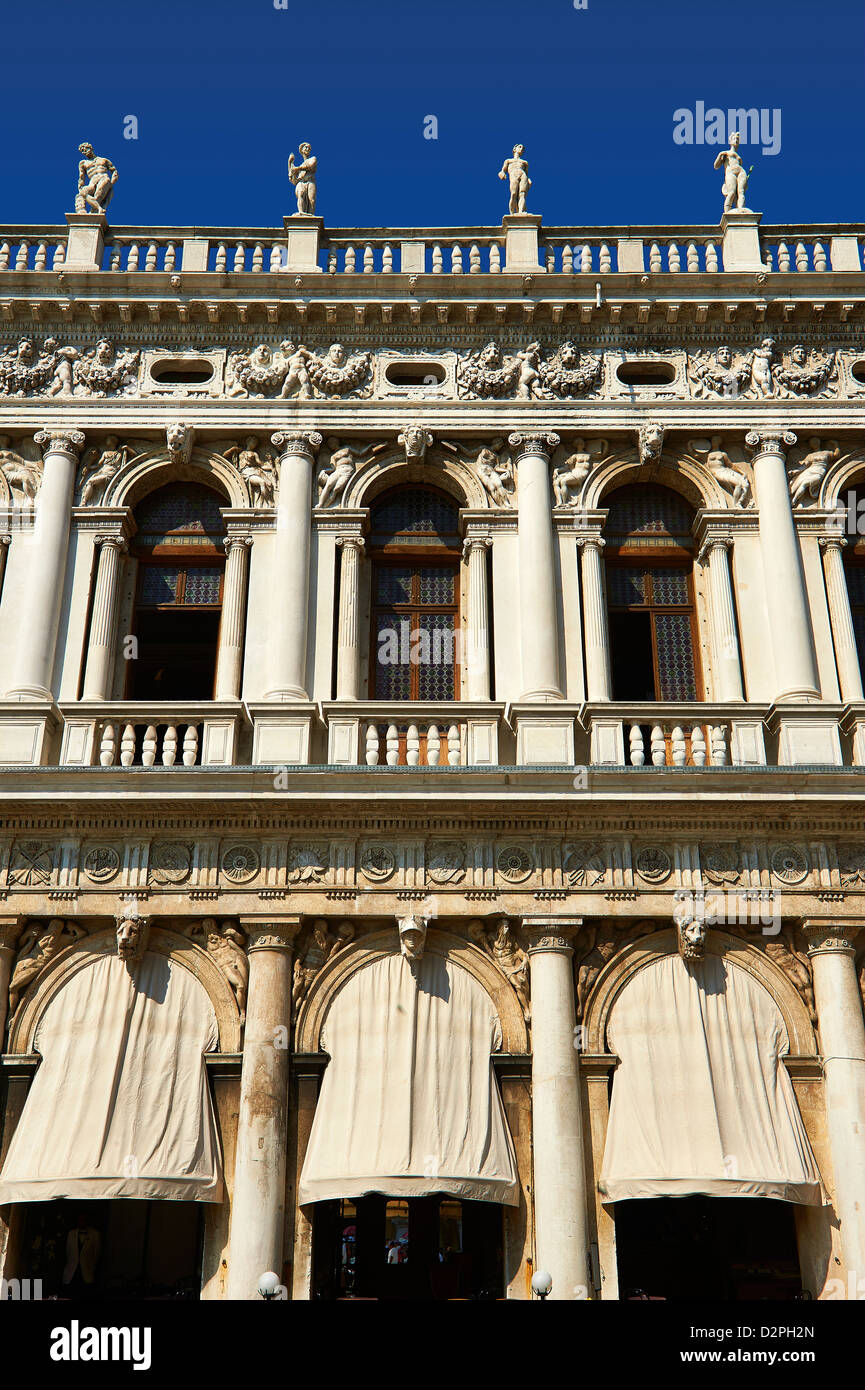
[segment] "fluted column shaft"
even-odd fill
[[[360,567],[364,546],[363,538],[346,536],[338,538],[337,545],[341,550],[337,648],[337,699],[355,701],[360,698],[360,667],[361,663],[359,614],[360,592]]]
[[[515,452],[518,483],[518,543],[522,669],[522,700],[555,700],[563,698],[559,682],[558,615],[554,534],[550,480],[550,456],[560,441],[556,434],[512,434],[508,441]]]
[[[612,699],[612,688],[608,621],[604,587],[602,550],[605,542],[598,536],[580,537],[577,542],[581,552],[581,565],[583,620],[587,691],[588,701],[608,701]]]
[[[125,539],[120,535],[96,536],[95,543],[99,553],[90,627],[83,696],[85,700],[106,700],[112,695],[112,676],[116,655],[116,637],[119,577],[122,556],[128,547]]]
[[[471,537],[464,540],[463,555],[468,564],[468,615],[465,666],[467,681],[468,700],[485,701],[490,700],[490,655],[489,604],[487,570],[487,553],[492,543],[490,537]]]
[[[796,444],[796,435],[788,431],[761,429],[749,432],[745,441],[753,453],[756,498],[759,510],[759,531],[764,577],[764,593],[775,663],[776,681],[774,699],[779,702],[819,699],[819,683],[808,602],[791,504],[785,461],[785,448]]]
[[[299,917],[264,923],[241,923],[248,932],[249,980],[238,1119],[238,1130],[231,1218],[227,1298],[231,1300],[256,1300],[259,1277],[271,1269],[282,1277],[283,1259],[291,1015],[292,945],[299,926]]]
[[[266,700],[307,700],[306,677],[311,539],[312,480],[313,464],[322,439],[318,432],[278,433],[271,437],[279,451],[279,492],[271,570],[271,602],[269,624],[269,651],[270,671]]]
[[[835,1205],[847,1274],[855,1273],[856,1280],[865,1280],[865,1021],[856,970],[854,941],[862,924],[804,922],[813,970],[815,999],[818,1016],[823,1067],[825,1108],[834,1179]]]
[[[44,466],[37,500],[26,601],[22,604],[20,626],[12,663],[12,682],[7,692],[10,697],[51,699],[53,671],[67,560],[71,520],[71,508],[77,463],[84,436],[81,432],[44,429],[34,437],[43,450]]]
[[[240,700],[248,584],[248,561],[251,538],[244,536],[229,536],[224,543],[227,557],[224,581],[219,646],[215,687],[215,700]]]
[[[744,698],[740,652],[735,616],[728,552],[733,545],[730,537],[714,537],[707,540],[700,557],[705,560],[708,566],[711,601],[711,622],[713,653],[713,681],[716,698],[722,701],[740,701]]]
[[[842,537],[823,537],[819,542],[822,551],[824,575],[839,682],[842,699],[846,701],[858,701],[863,699],[863,683],[844,568],[842,551],[847,542]]]
[[[552,1299],[565,1300],[585,1299],[588,1288],[587,1257],[587,1203],[583,1148],[583,1130],[579,1075],[579,1054],[575,1046],[575,1013],[571,939],[579,922],[532,918],[523,921],[529,940],[532,1006],[532,1115],[536,1267],[552,1275]]]

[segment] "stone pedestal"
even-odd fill
[[[567,1301],[588,1297],[587,1205],[584,1160],[582,1111],[579,1078],[579,1055],[576,1048],[572,938],[582,921],[574,918],[524,918],[523,925],[529,939],[532,1003],[532,1107],[536,1267],[548,1271],[552,1277],[552,1300]]]
[[[227,557],[223,592],[222,613],[214,699],[219,700],[236,700],[240,698],[243,661],[243,650],[246,612],[249,555],[252,539],[247,536],[230,536],[224,541]]]
[[[503,219],[503,229],[505,236],[505,264],[504,269],[506,273],[528,273],[535,274],[546,273],[546,268],[539,263],[539,253],[538,236],[542,220],[540,215],[524,213],[506,215]]]
[[[287,262],[282,268],[286,272],[311,274],[323,273],[318,263],[318,259],[324,223],[322,218],[307,214],[297,214],[284,217],[287,249]]]
[[[537,434],[511,434],[509,443],[514,452],[518,482],[518,538],[522,680],[521,702],[563,699],[559,682],[557,581],[550,481],[550,456],[559,443],[559,436],[553,433]]]
[[[117,599],[119,578],[122,555],[127,551],[127,543],[121,535],[96,536],[94,544],[100,550],[91,618],[83,699],[106,700],[112,696],[111,684],[116,656]]]
[[[66,213],[68,229],[66,252],[62,269],[67,270],[94,271],[101,270],[105,246],[105,238],[108,228],[107,218],[104,213]]]
[[[275,542],[271,571],[271,605],[269,621],[269,650],[270,678],[265,696],[267,700],[305,700],[311,534],[312,478],[313,464],[322,440],[317,432],[273,434],[272,441],[279,450],[279,493],[277,506]]]
[[[301,921],[297,916],[261,922],[241,918],[241,925],[247,933],[250,970],[241,1082],[231,1221],[227,1299],[243,1301],[258,1300],[258,1280],[263,1273],[272,1270],[282,1276],[283,1262],[291,1015],[292,945]]]
[[[723,266],[725,272],[746,271],[760,272],[765,270],[760,246],[759,229],[761,214],[748,210],[732,211],[723,214],[720,225],[723,238]]]

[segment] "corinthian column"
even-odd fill
[[[225,574],[215,690],[215,700],[240,700],[247,593],[248,557],[253,538],[246,536],[229,536],[224,542],[227,557]]]
[[[824,574],[837,668],[842,699],[846,701],[859,701],[863,699],[863,684],[844,569],[842,549],[848,543],[842,537],[823,537],[818,541],[822,552]]]
[[[7,692],[8,697],[51,699],[53,670],[64,585],[71,519],[71,507],[77,462],[85,437],[80,431],[44,429],[35,435],[35,441],[42,448],[44,463],[41,485],[38,494],[26,599],[21,608],[20,627],[12,661],[12,682]]]
[[[743,700],[743,687],[739,644],[736,625],[728,553],[733,543],[729,536],[708,537],[699,555],[700,562],[708,565],[711,600],[711,622],[713,657],[713,681],[716,698],[725,702]]]
[[[243,1301],[256,1300],[260,1275],[272,1270],[282,1277],[283,1257],[291,1013],[292,944],[301,919],[292,917],[264,923],[240,920],[248,935],[249,975],[230,1232],[227,1299]]]
[[[364,539],[356,536],[344,536],[338,538],[336,543],[341,552],[337,650],[337,700],[357,701],[360,697],[359,587],[361,557],[364,550]]]
[[[551,1273],[553,1299],[572,1300],[586,1298],[589,1281],[587,1267],[587,1206],[583,1151],[583,1130],[575,1015],[571,941],[580,919],[528,918],[522,922],[529,939],[532,1006],[532,1110],[536,1268]]]
[[[803,925],[809,941],[823,1065],[825,1107],[835,1189],[835,1205],[847,1275],[856,1275],[856,1281],[865,1280],[865,1021],[856,970],[854,940],[864,924],[806,921]]]
[[[599,535],[578,537],[577,544],[581,551],[581,568],[584,636],[587,686],[587,700],[592,701],[609,701],[612,697],[608,624],[603,582],[602,551],[605,543]]]
[[[120,534],[95,537],[94,545],[99,549],[99,555],[89,637],[83,696],[85,700],[107,700],[111,694],[111,682],[116,653],[116,637],[118,582],[121,558],[128,548],[125,540]]]
[[[307,699],[306,675],[311,537],[312,478],[313,463],[322,440],[317,431],[273,434],[272,441],[279,450],[279,494],[276,515],[276,529],[271,571],[271,602],[269,626],[270,685],[264,697],[269,700],[286,701]]]
[[[759,511],[759,531],[764,577],[764,591],[775,663],[776,682],[775,701],[819,700],[819,686],[808,602],[791,504],[785,462],[785,448],[796,444],[796,435],[792,432],[769,428],[753,430],[746,437],[746,443],[753,452],[756,498]]]
[[[468,616],[465,664],[467,679],[467,692],[469,700],[486,701],[490,700],[490,668],[489,613],[487,570],[487,552],[493,543],[489,537],[469,537],[463,543],[463,557],[468,563]]]
[[[550,456],[559,443],[559,436],[553,433],[531,434],[514,433],[508,439],[515,452],[518,482],[518,541],[522,667],[522,700],[558,700],[563,698],[559,682],[558,657],[558,609],[556,585],[555,549],[550,482]]]

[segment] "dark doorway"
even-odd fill
[[[502,1208],[496,1204],[458,1199],[442,1194],[422,1198],[400,1199],[374,1195],[358,1199],[317,1203],[314,1217],[313,1298],[325,1300],[356,1298],[383,1300],[491,1300],[503,1297]]]
[[[612,671],[613,701],[655,701],[655,681],[651,621],[650,614],[639,612],[610,612],[610,644]]]
[[[692,1196],[623,1201],[615,1204],[616,1241],[620,1300],[642,1295],[676,1301],[790,1300],[802,1293],[792,1204],[771,1199]]]

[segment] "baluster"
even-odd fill
[[[580,262],[580,273],[590,273],[592,270],[592,261],[591,248],[588,244],[584,244],[581,251]]]
[[[135,728],[131,723],[127,723],[124,728],[121,740],[120,755],[120,762],[123,767],[128,767],[133,764],[135,751]]]
[[[383,273],[393,273],[393,252],[390,244],[385,244],[383,251],[383,258],[382,269]]]
[[[432,274],[438,274],[443,272],[443,263],[442,250],[440,245],[437,244],[433,246],[432,257]]]
[[[99,760],[101,766],[114,766],[116,751],[116,734],[115,725],[108,723],[103,730],[100,743]]]
[[[367,726],[366,735],[366,749],[365,758],[367,766],[376,766],[379,762],[379,734],[376,725],[371,724]]]
[[[217,248],[214,268],[216,273],[223,273],[226,271],[227,259],[227,251],[225,241],[219,241]]]
[[[416,766],[419,764],[420,752],[420,738],[418,728],[415,724],[410,724],[407,731],[406,740],[406,761],[409,766]]]
[[[713,766],[722,766],[727,764],[726,726],[720,726],[710,726],[711,762]]]
[[[562,258],[562,267],[563,273],[572,274],[574,267],[574,255],[572,245],[566,244],[563,249]]]
[[[556,251],[554,246],[548,245],[546,252],[546,267],[547,273],[555,273],[556,269]]]
[[[677,243],[671,243],[668,248],[668,269],[670,273],[679,273],[681,269],[681,262],[679,249]]]
[[[110,258],[110,263],[109,267],[111,272],[118,272],[121,270],[122,248],[119,244],[115,244],[111,249]]]
[[[636,766],[643,766],[645,761],[644,743],[642,729],[636,724],[631,726],[629,736],[629,743],[630,749],[629,756],[631,765]]]
[[[158,249],[155,241],[151,241],[148,246],[146,254],[145,267],[146,272],[156,271],[157,267],[157,263]]]
[[[490,273],[500,273],[501,269],[501,252],[498,244],[493,244],[490,249],[490,258],[489,269]]]
[[[184,766],[190,767],[195,765],[197,756],[199,739],[198,728],[196,725],[192,724],[187,727],[183,742],[182,760]]]
[[[650,272],[660,272],[662,268],[662,261],[660,248],[657,242],[653,242],[650,247]]]
[[[9,270],[10,250],[10,246],[9,242],[3,242],[0,246],[0,271]]]
[[[451,274],[463,274],[462,249],[457,243],[451,249]]]
[[[34,269],[38,271],[46,269],[47,259],[47,243],[42,241],[37,244],[37,247],[34,262]]]
[[[678,767],[684,767],[687,759],[687,746],[684,731],[681,726],[674,726],[671,735],[671,753],[672,765]]]
[[[814,267],[815,271],[827,271],[827,257],[824,245],[817,241],[814,246]]]
[[[653,766],[662,766],[666,765],[666,747],[664,735],[662,727],[657,724],[651,727],[650,739],[651,759]]]
[[[705,255],[705,267],[707,273],[717,273],[719,268],[718,256],[717,249],[713,241],[706,244]]]
[[[139,268],[140,250],[140,246],[136,241],[129,244],[126,267],[127,272],[137,272]]]
[[[328,254],[328,264],[327,269],[329,274],[336,274],[338,267],[338,253],[336,249],[331,249]]]
[[[701,767],[705,766],[706,762],[706,740],[702,727],[698,725],[693,727],[691,731],[691,753],[693,765]]]
[[[19,245],[15,263],[15,271],[28,270],[29,242],[22,240]]]
[[[172,241],[166,248],[163,270],[168,273],[175,271],[176,261],[176,246]]]
[[[371,244],[367,243],[364,248],[363,265],[363,274],[369,274],[374,273],[374,256]]]
[[[168,725],[164,734],[162,744],[162,754],[161,761],[163,766],[169,767],[174,766],[176,760],[177,748],[177,728],[173,725]]]
[[[427,764],[430,766],[438,766],[440,758],[440,733],[437,725],[433,724],[429,728],[427,732]]]
[[[399,758],[399,740],[398,731],[396,725],[390,724],[387,729],[386,736],[386,763],[390,766],[394,766],[398,764]]]
[[[765,270],[769,273],[772,273],[773,269],[773,264],[772,247],[767,245],[765,252],[764,265]]]
[[[697,245],[692,241],[687,244],[686,255],[687,273],[698,273],[700,268],[699,261],[699,255]]]
[[[785,242],[781,242],[778,246],[777,252],[778,258],[778,268],[780,272],[789,272],[791,267],[791,260],[789,248]]]
[[[345,273],[354,273],[356,269],[356,249],[352,246],[348,246],[345,251],[344,266]]]
[[[476,274],[481,272],[481,258],[479,246],[476,243],[471,245],[469,255],[469,273]]]
[[[252,272],[261,272],[263,269],[263,246],[261,242],[256,242],[253,247],[252,268]]]
[[[447,742],[448,748],[448,764],[452,766],[456,766],[460,764],[461,757],[460,736],[459,728],[456,724],[452,724],[448,730]]]
[[[157,727],[151,724],[146,727],[143,739],[142,748],[142,765],[146,767],[153,767],[156,761],[157,749]]]
[[[804,243],[800,241],[796,244],[795,253],[796,272],[807,272],[809,268],[808,252]]]
[[[53,262],[53,269],[59,269],[65,264],[66,250],[66,242],[61,240],[56,244]]]
[[[234,251],[233,270],[234,274],[245,272],[246,266],[246,248],[244,242],[241,241],[237,243]]]
[[[612,269],[612,264],[611,253],[609,245],[605,243],[600,246],[599,261],[599,271],[602,273],[609,273]]]
[[[269,265],[269,269],[271,273],[277,272],[281,264],[281,253],[278,245],[274,245],[270,250]]]

